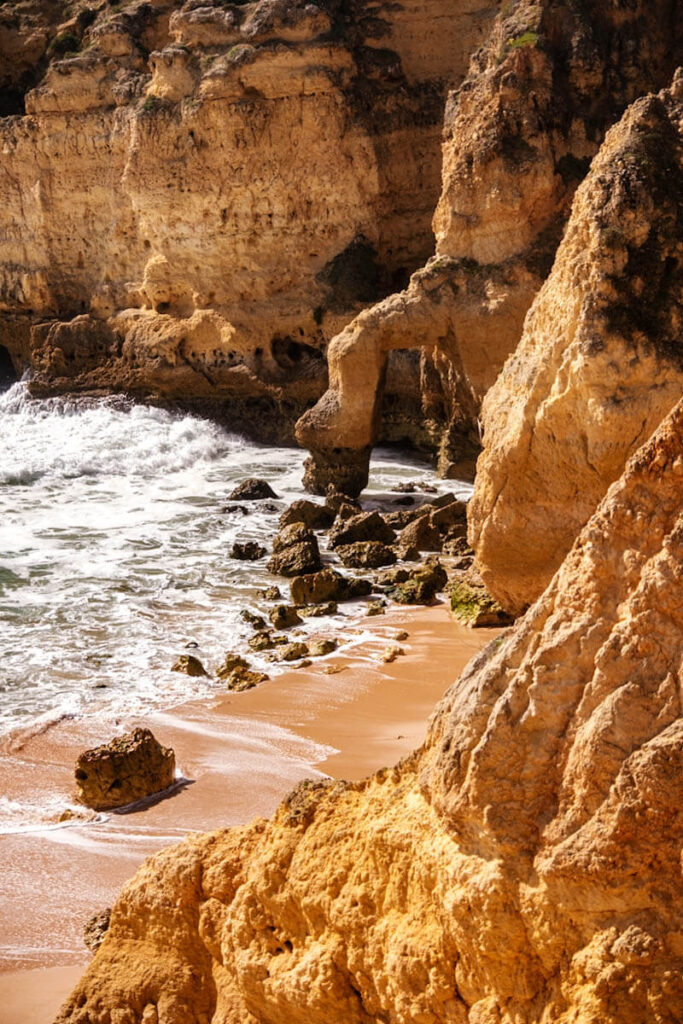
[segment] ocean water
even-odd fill
[[[267,556],[256,563],[234,561],[228,556],[234,540],[258,540],[269,548],[281,509],[304,493],[301,484],[305,453],[296,449],[259,446],[197,417],[129,403],[122,399],[30,399],[24,383],[15,384],[0,397],[0,734],[45,724],[65,716],[137,714],[222,690],[216,679],[192,679],[170,670],[180,653],[195,653],[211,673],[221,662],[226,651],[242,646],[252,631],[238,615],[243,607],[259,610],[256,590],[276,582],[287,597],[287,582],[270,576],[265,567]],[[435,480],[427,464],[415,458],[381,450],[375,457],[365,503],[371,505],[400,481],[430,478],[442,490],[468,496],[469,486]],[[276,511],[264,511],[258,502],[249,516],[225,512],[229,494],[237,482],[251,475],[266,478],[278,495]],[[345,606],[343,619],[327,624],[344,645],[357,645],[363,637],[349,628],[360,606]],[[324,620],[309,620],[308,630],[324,631]]]

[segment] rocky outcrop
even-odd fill
[[[683,74],[679,71],[670,90],[638,100],[609,134],[575,200],[572,215],[551,274],[530,311],[520,346],[483,402],[484,451],[479,461],[475,492],[469,508],[469,534],[486,587],[508,610],[518,613],[543,591],[578,533],[630,456],[683,394],[683,309]]]
[[[77,760],[75,771],[77,787],[77,800],[96,811],[119,807],[135,802],[164,790],[174,782],[175,756],[172,749],[164,747],[158,742],[149,729],[137,728],[132,733],[121,736],[104,745],[84,752]]]
[[[89,8],[77,0],[60,6],[25,0],[0,11],[0,75],[9,88],[0,131],[0,343],[10,354],[17,372],[29,366],[34,393],[117,390],[214,411],[234,426],[270,439],[291,435],[294,420],[326,388],[326,343],[364,306],[395,290],[432,250],[431,217],[440,189],[440,135],[447,85],[463,79],[471,51],[482,43],[496,10],[482,0],[443,6],[440,0],[408,0],[399,7],[388,2],[275,0],[230,4],[140,0]]]
[[[297,438],[311,453],[304,482],[309,489],[323,494],[330,482],[339,481],[351,493],[358,493],[366,484],[370,451],[382,428],[385,436],[416,441],[438,449],[440,471],[447,476],[471,476],[479,446],[477,417],[482,399],[520,339],[526,313],[552,264],[574,194],[607,130],[637,96],[669,83],[677,62],[683,62],[683,12],[672,2],[616,4],[519,1],[502,5],[487,45],[473,56],[468,77],[449,97],[445,116],[441,196],[435,212],[436,255],[412,279],[408,288],[360,314],[331,343],[328,351],[329,388],[322,400],[297,423]],[[414,388],[409,349],[420,368],[421,387]]]
[[[92,964],[59,1017],[60,1024],[109,1024],[114,1020],[181,1022],[369,1024],[374,1021],[488,1024],[570,1024],[672,1024],[683,1017],[680,850],[683,843],[683,720],[681,716],[683,602],[683,401],[613,485],[542,597],[506,637],[497,639],[478,656],[438,706],[423,750],[360,784],[313,782],[299,784],[271,821],[195,837],[150,859],[124,890],[112,911],[110,929]]]

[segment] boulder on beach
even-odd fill
[[[86,751],[78,757],[75,768],[78,801],[95,810],[106,810],[130,804],[162,791],[173,783],[175,768],[175,755],[173,750],[160,744],[148,728],[136,728],[132,732],[116,738],[108,743]]]
[[[318,529],[323,530],[331,527],[335,518],[335,511],[327,505],[321,505],[307,499],[297,499],[281,515],[279,522],[281,528],[296,523],[302,523],[310,529]]]
[[[392,544],[396,538],[395,533],[378,512],[374,512],[356,514],[347,519],[337,523],[329,533],[329,545],[331,549],[358,542],[377,541],[387,545]]]
[[[349,578],[331,569],[323,569],[318,572],[296,576],[290,583],[290,591],[293,603],[297,605],[310,605],[318,603],[342,601],[369,595],[372,590],[372,585],[369,580],[358,578]]]
[[[235,487],[228,497],[229,501],[248,501],[268,499],[278,497],[267,481],[256,478],[248,478]]]
[[[390,547],[378,541],[366,541],[340,546],[336,552],[343,564],[348,567],[355,568],[374,568],[394,564],[396,560],[396,554]]]
[[[268,570],[274,574],[289,577],[315,572],[321,568],[320,554],[316,537],[303,523],[294,523],[287,526],[276,535],[273,542],[273,554],[267,565]]]
[[[282,630],[301,624],[302,620],[299,615],[297,610],[293,605],[283,604],[279,604],[269,611],[269,617],[275,629]]]

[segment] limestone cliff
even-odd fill
[[[487,395],[483,405],[484,451],[479,461],[475,492],[469,511],[470,537],[486,585],[504,606],[518,613],[542,592],[581,528],[625,463],[683,393],[683,72],[679,72],[670,90],[638,100],[611,131],[575,199],[572,215],[550,276],[529,313],[520,345]]]
[[[192,839],[147,861],[115,905],[107,938],[58,1020],[63,1024],[378,1024],[571,1024],[673,1024],[683,1019],[683,927],[680,861],[683,838],[683,745],[681,636],[683,625],[683,401],[610,489],[544,594],[512,631],[479,655],[437,708],[424,749],[361,784],[301,783],[270,821]]]
[[[481,400],[519,341],[527,310],[551,267],[576,189],[610,126],[640,94],[669,85],[677,62],[683,64],[683,9],[665,0],[655,3],[519,1],[502,5],[486,46],[474,54],[466,80],[450,94],[445,113],[441,196],[435,212],[436,255],[405,291],[360,314],[329,346],[330,388],[317,407],[306,414],[297,427],[297,439],[312,452],[306,480],[311,489],[322,491],[343,470],[357,492],[366,484],[369,450],[375,441],[381,421],[399,437],[415,431],[406,421],[417,421],[441,448],[441,472],[461,475],[478,450],[476,420]],[[382,405],[385,372],[394,395],[395,350],[420,349],[424,382],[421,402],[413,397],[402,417],[390,393]]]
[[[400,286],[433,249],[430,222],[440,189],[440,137],[446,86],[461,80],[496,11],[483,0],[406,0],[402,3],[278,0],[238,3],[159,0],[87,7],[80,0],[61,6],[27,0],[4,4],[0,13],[0,69],[6,118],[0,122],[0,342],[9,352],[18,371],[30,366],[34,392],[115,390],[218,408],[237,424],[277,436],[290,431],[297,415],[326,389],[326,342],[361,308]]]

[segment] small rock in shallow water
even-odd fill
[[[236,666],[232,671],[227,678],[227,688],[233,692],[243,692],[254,687],[262,682],[266,681],[270,678],[266,674],[255,670],[251,670],[243,666]]]
[[[301,624],[302,620],[299,615],[296,608],[292,605],[285,604],[281,604],[276,606],[269,612],[269,616],[274,628],[279,630],[288,629],[294,626]]]
[[[183,673],[189,676],[196,677],[208,676],[208,674],[199,659],[192,655],[181,655],[174,664],[171,670],[175,672]]]
[[[384,663],[391,663],[396,660],[396,658],[405,654],[405,651],[399,646],[394,645],[386,647],[380,656],[379,660],[380,660]]]
[[[249,541],[245,542],[235,542],[232,546],[230,553],[230,557],[238,560],[247,561],[256,561],[267,554],[267,549],[263,546],[254,541]]]
[[[93,953],[97,951],[102,943],[109,928],[111,911],[111,907],[106,909],[94,915],[85,925],[83,936],[86,947]]]
[[[409,637],[409,633],[404,630],[397,630],[394,635],[394,639],[398,641],[406,641]]]
[[[277,498],[278,496],[273,490],[267,481],[256,478],[248,478],[235,487],[228,497],[228,500],[233,501],[261,500],[269,498]]]
[[[321,657],[329,654],[337,650],[338,644],[336,640],[328,638],[310,641],[308,644],[310,656]]]
[[[283,647],[279,655],[279,660],[284,661],[293,661],[298,659],[307,657],[309,654],[309,646],[304,642],[292,642]]]
[[[277,601],[281,600],[282,596],[280,589],[276,586],[271,586],[256,592],[256,596],[261,599],[268,601]]]
[[[321,617],[334,615],[338,613],[338,605],[336,601],[330,601],[317,604],[304,605],[297,607],[299,614],[305,617]]]
[[[224,662],[218,670],[217,675],[220,680],[226,680],[235,668],[248,668],[248,662],[240,655],[229,651],[225,656]]]
[[[163,747],[156,739],[149,729],[137,728],[133,732],[117,738],[107,744],[85,751],[77,760],[75,770],[78,801],[95,810],[104,810],[127,805],[164,790],[173,783],[175,767],[175,756],[172,749]]]
[[[385,607],[383,602],[379,601],[375,601],[368,604],[366,612],[366,616],[370,617],[385,614]]]
[[[247,609],[245,609],[240,612],[240,616],[242,620],[251,625],[258,630],[262,630],[266,628],[267,624],[265,619],[261,616],[254,613]]]
[[[281,634],[274,634],[269,630],[265,630],[259,632],[249,639],[248,643],[252,650],[259,652],[260,651],[270,650],[276,647],[283,646],[289,642],[289,638],[285,635]]]

